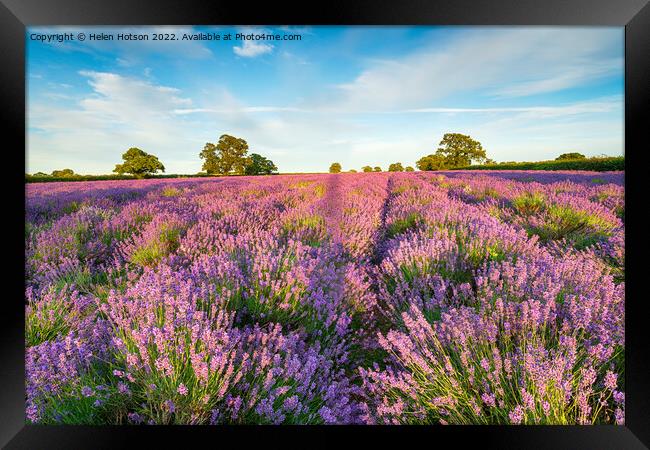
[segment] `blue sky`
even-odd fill
[[[490,157],[498,161],[551,159],[563,152],[577,151],[589,155],[622,155],[624,146],[624,28],[538,27],[291,27],[40,27],[27,29],[27,172],[71,168],[79,173],[110,173],[126,149],[135,146],[158,156],[169,173],[195,173],[201,170],[200,150],[206,142],[216,142],[223,133],[247,139],[251,151],[271,158],[282,172],[325,171],[333,161],[339,161],[345,170],[369,165],[386,167],[394,161],[413,166],[420,157],[434,152],[444,132],[465,133],[480,141]],[[75,41],[45,43],[29,39],[32,33],[176,33],[214,32],[221,35],[239,32],[301,34],[301,41]]]

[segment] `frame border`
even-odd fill
[[[549,0],[542,2],[531,0],[448,0],[425,3],[419,0],[357,0],[353,2],[334,0],[307,8],[268,2],[257,5],[224,3],[216,5],[193,0],[163,0],[134,3],[128,0],[103,1],[99,0],[0,0],[0,58],[3,68],[0,72],[0,118],[9,130],[15,162],[3,177],[14,209],[5,224],[11,236],[22,236],[24,209],[24,179],[20,168],[26,161],[15,153],[16,148],[25,148],[25,31],[27,26],[48,25],[260,24],[317,25],[488,25],[625,26],[625,145],[633,150],[626,155],[625,193],[626,203],[641,204],[641,151],[650,121],[650,6],[647,0]],[[626,426],[574,426],[503,427],[491,426],[439,427],[258,427],[246,426],[222,428],[173,426],[144,427],[24,425],[24,308],[16,299],[24,296],[24,264],[24,241],[14,240],[11,247],[12,264],[8,264],[10,287],[2,314],[0,366],[0,401],[3,419],[0,423],[0,444],[10,448],[117,448],[144,438],[148,444],[178,442],[184,445],[197,439],[271,440],[283,434],[283,445],[303,441],[305,434],[317,434],[323,444],[340,442],[341,434],[351,432],[365,439],[378,437],[384,443],[391,441],[403,445],[405,438],[431,438],[456,445],[470,442],[500,448],[647,448],[650,444],[650,394],[646,385],[650,367],[650,340],[645,330],[647,320],[637,296],[626,295]],[[640,245],[642,236],[641,212],[626,212],[626,239],[636,243],[626,249],[626,293],[641,293],[640,273],[642,269]],[[287,441],[285,430],[296,437]]]

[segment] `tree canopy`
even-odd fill
[[[276,173],[278,169],[270,159],[256,153],[248,154],[249,147],[247,142],[243,139],[226,134],[220,136],[216,145],[210,142],[206,143],[199,155],[204,161],[202,169],[205,173],[213,175],[259,175]]]
[[[245,167],[245,175],[265,175],[270,174],[277,173],[277,168],[273,162],[265,157],[260,155],[256,153],[252,153],[249,158],[249,162]]]
[[[431,171],[440,170],[446,168],[446,162],[444,157],[440,155],[436,154],[430,154],[432,155],[425,156],[419,159],[416,163],[417,169],[424,171]]]
[[[480,142],[473,139],[469,136],[458,133],[446,133],[443,137],[435,154],[431,154],[423,157],[415,163],[420,170],[436,170],[465,167],[470,165],[474,162],[481,163],[487,160],[486,153]]]
[[[341,164],[337,162],[333,163],[332,163],[329,169],[329,172],[332,173],[340,173],[342,169],[342,168]]]
[[[396,162],[389,165],[388,171],[391,172],[400,172],[405,170],[400,162]]]
[[[219,167],[217,154],[216,153],[216,146],[212,143],[207,142],[203,149],[199,154],[200,158],[206,160],[203,162],[202,169],[206,174],[218,174]]]
[[[486,159],[486,153],[481,144],[469,136],[458,133],[446,133],[440,142],[439,147],[436,153],[444,157],[447,163],[447,168],[455,168],[469,166],[473,161],[480,163]]]
[[[250,160],[247,155],[249,146],[245,140],[226,134],[222,134],[216,145],[212,143],[206,143],[199,156],[204,159],[203,170],[210,174],[229,175],[243,175],[246,171],[246,167],[250,164]]]
[[[362,171],[367,173],[368,172],[372,172],[373,170],[374,169],[370,166],[363,166],[362,169]]]
[[[140,178],[158,171],[166,171],[163,165],[156,156],[149,154],[138,148],[132,147],[127,150],[122,156],[124,163],[122,164],[117,164],[113,172],[120,174],[128,173]]]
[[[407,166],[404,170],[407,172],[413,172],[414,170],[415,169],[411,166]]]
[[[570,153],[566,153],[562,154],[555,159],[556,160],[569,160],[584,159],[587,157],[586,156],[580,153],[574,152]]]
[[[382,170],[380,166],[375,166],[373,169],[374,172],[381,172]]]
[[[55,170],[52,172],[52,176],[55,177],[67,177],[74,176],[75,174],[73,170],[68,168],[60,170]]]

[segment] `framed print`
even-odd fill
[[[322,5],[309,12],[287,6],[186,2],[2,1],[2,116],[15,143],[5,152],[13,160],[4,174],[12,209],[7,215],[8,265],[3,335],[2,443],[8,448],[112,448],[132,445],[140,438],[165,444],[211,439],[339,442],[350,437],[399,443],[412,438],[503,448],[644,448],[650,443],[647,346],[641,279],[642,138],[647,129],[650,8],[644,1],[606,2],[360,2]]]

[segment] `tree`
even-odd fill
[[[336,162],[330,165],[329,172],[332,173],[340,173],[342,169],[342,167],[340,163]]]
[[[163,172],[166,170],[163,165],[156,156],[149,154],[138,148],[132,147],[127,150],[122,156],[124,163],[122,164],[117,164],[113,172],[120,174],[128,173],[133,175],[138,178],[141,178],[149,174],[158,172],[159,170]]]
[[[399,162],[395,163],[393,163],[389,165],[388,171],[391,172],[400,172],[404,170],[404,169],[401,163]]]
[[[249,161],[245,168],[245,175],[262,175],[276,173],[278,169],[272,161],[256,153],[252,153],[249,158]]]
[[[440,142],[439,147],[435,153],[445,158],[447,168],[454,168],[463,167],[471,165],[473,161],[480,163],[487,158],[486,153],[481,144],[469,136],[458,133],[446,133]]]
[[[362,171],[367,173],[368,172],[372,172],[373,170],[371,166],[363,166],[362,169]]]
[[[380,172],[382,171],[381,167],[377,166],[376,165],[373,169],[374,172]]]
[[[557,160],[568,160],[585,159],[586,157],[585,155],[575,152],[571,153],[566,153],[562,154],[555,159]]]
[[[76,175],[72,169],[65,168],[67,169],[57,170],[52,171],[52,176],[55,177],[68,177]]]
[[[407,166],[405,169],[406,172],[413,172],[414,170],[415,169],[411,166]]]
[[[234,137],[223,133],[215,147],[217,159],[214,162],[216,171],[215,173],[225,175],[243,175],[249,162],[247,155],[248,149],[248,143],[243,139]]]
[[[200,158],[205,160],[202,166],[202,170],[208,174],[217,174],[219,167],[218,162],[218,158],[216,152],[216,147],[214,144],[207,142],[200,154]]]
[[[446,168],[446,161],[444,157],[438,154],[431,154],[423,157],[416,162],[416,166],[419,170],[426,171],[431,171],[440,170]]]
[[[356,173],[358,172],[354,169],[351,169],[347,172],[352,173]]]
[[[49,177],[50,175],[46,173],[42,172],[37,172],[32,175],[32,176],[39,177]]]

